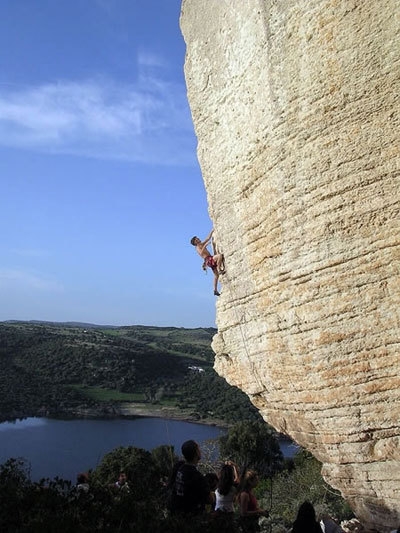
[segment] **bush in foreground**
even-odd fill
[[[29,481],[29,469],[23,460],[11,459],[0,467],[0,530],[9,533],[75,533],[104,532],[167,533],[171,532],[190,533],[224,533],[224,523],[214,520],[209,516],[193,519],[170,517],[167,511],[168,493],[165,484],[165,477],[176,458],[171,447],[163,446],[150,452],[130,446],[126,448],[117,448],[105,456],[100,464],[89,476],[90,489],[87,493],[80,491],[68,481],[56,478],[52,480],[45,479],[37,483]],[[299,504],[308,499],[316,506],[321,505],[332,515],[341,520],[349,518],[352,514],[343,499],[324,482],[320,474],[321,466],[309,453],[301,452],[294,460],[290,468],[263,476],[255,493],[262,506],[270,510],[271,518],[264,520],[263,531],[275,533],[285,530],[294,521]],[[122,468],[128,475],[130,490],[126,492],[117,489],[113,486]],[[218,458],[214,464],[208,463],[205,468],[218,470],[219,464]]]

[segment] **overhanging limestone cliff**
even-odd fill
[[[400,6],[397,0],[183,0],[181,25],[187,47],[185,70],[189,99],[198,140],[198,153],[219,248],[225,253],[227,270],[217,308],[218,333],[213,342],[217,372],[246,392],[267,421],[293,438],[323,462],[324,477],[345,496],[364,525],[386,532],[400,524],[400,377],[400,182],[399,178]]]

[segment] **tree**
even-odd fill
[[[276,472],[282,470],[284,461],[283,455],[280,449],[279,442],[272,428],[265,423],[254,421],[240,422],[231,428],[228,433],[219,438],[221,458],[232,460],[242,468],[251,468],[256,469],[259,473],[267,476],[271,476]]]
[[[299,506],[306,500],[310,501],[315,507],[317,511],[322,510],[339,521],[349,519],[354,516],[348,505],[338,491],[329,486],[324,480],[321,474],[321,463],[306,450],[302,450],[294,456],[292,468],[282,472],[273,479],[272,494],[272,503],[273,515],[282,519],[287,527],[292,523],[296,516]]]
[[[174,452],[174,446],[168,445],[162,445],[153,449],[151,453],[152,458],[155,466],[161,478],[162,477],[169,477],[174,465],[178,459]]]
[[[128,447],[118,447],[104,456],[100,464],[92,474],[91,480],[98,485],[106,486],[116,482],[121,471],[126,473],[131,493],[138,499],[146,499],[153,490],[152,488],[159,479],[159,473],[155,464],[151,453],[143,449],[130,446]]]

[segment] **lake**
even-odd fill
[[[30,474],[33,481],[48,477],[53,479],[55,476],[75,482],[77,473],[95,468],[100,462],[104,455],[119,446],[133,446],[151,451],[155,447],[165,444],[174,446],[175,452],[179,456],[181,444],[188,439],[196,440],[202,446],[207,440],[219,438],[226,430],[219,427],[157,418],[113,419],[80,419],[66,420],[43,418],[29,418],[0,424],[0,465],[11,457],[15,458],[23,457],[30,463],[31,469]],[[283,454],[287,457],[293,456],[297,450],[295,446],[283,440],[281,447]]]

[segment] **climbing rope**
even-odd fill
[[[242,323],[244,320],[244,314],[240,317],[236,306],[233,303],[233,307],[237,323],[239,327],[241,337],[244,351],[246,355],[247,361],[252,371],[252,373],[255,378],[260,391],[265,388],[262,383],[258,374],[255,370],[254,364],[251,359],[248,347],[248,342]],[[223,278],[226,283],[224,283],[230,294],[231,303],[237,301],[237,298],[235,299],[234,283],[227,272],[226,270]],[[271,513],[273,505],[273,483],[272,474],[269,477],[269,495],[268,512]],[[244,384],[242,365],[239,365],[239,375],[241,383]],[[288,379],[293,389],[297,391],[297,389],[290,377]],[[271,521],[268,525],[269,532],[272,532],[273,525]]]
[[[255,371],[254,364],[251,360],[250,353],[247,344],[247,339],[244,330],[242,326],[242,322],[245,315],[239,316],[237,308],[234,304],[233,307],[237,324],[239,327],[240,334],[242,341],[243,346],[247,359],[249,366],[252,370],[257,382],[258,387],[261,391],[264,388],[259,378],[258,374],[259,373]],[[234,296],[232,287],[233,283],[227,271],[224,275],[224,279],[228,282],[227,284],[228,290],[230,293],[231,301],[234,302]],[[241,382],[243,383],[242,365],[240,365],[240,369],[239,371]]]

